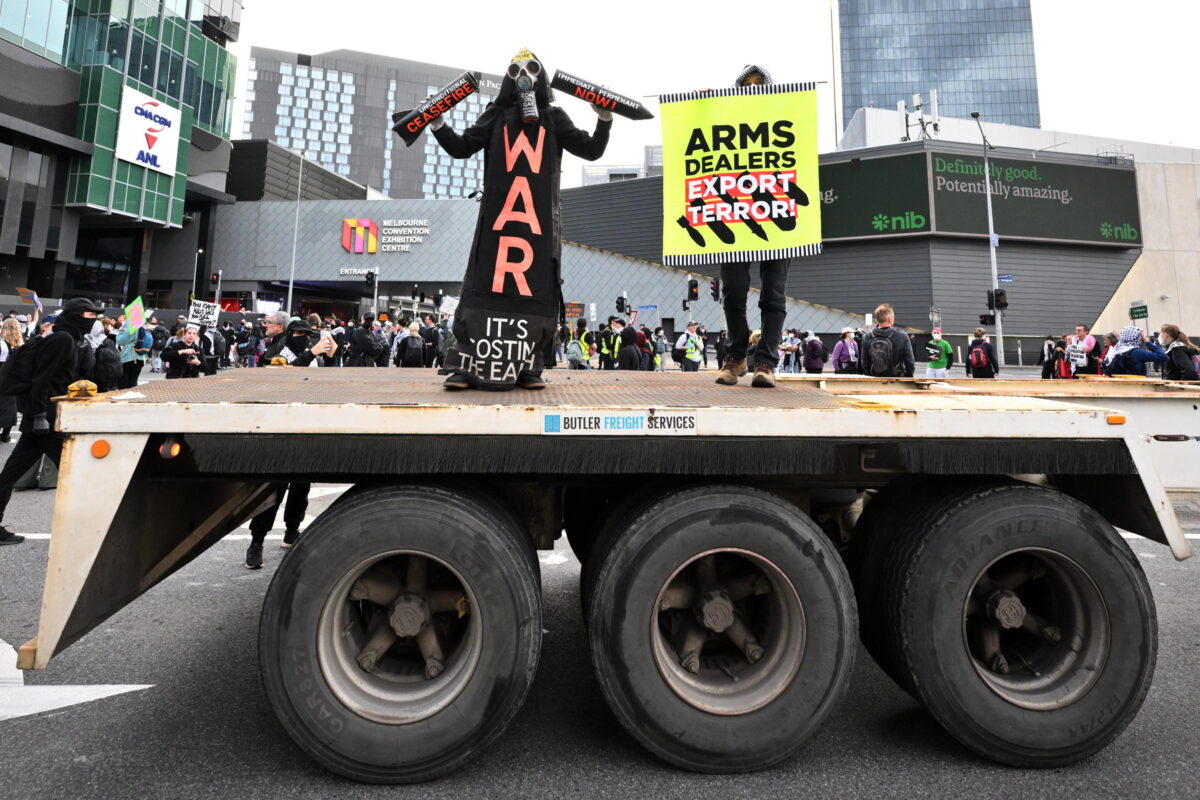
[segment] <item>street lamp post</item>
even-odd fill
[[[290,316],[292,312],[292,307],[297,246],[301,196],[302,190],[303,170],[305,158],[305,153],[301,151],[296,201],[294,217],[293,245],[286,303],[285,309]]]
[[[983,143],[983,163],[985,175],[985,191],[991,273],[991,283],[993,294],[999,287],[997,260],[997,239],[994,229],[994,224],[988,151],[991,147],[982,128],[979,112],[971,112],[971,117],[977,122]],[[1005,360],[1003,342],[1002,309],[994,308],[996,336],[997,342],[997,356],[1000,366],[1005,366]]]
[[[204,248],[197,248],[194,259],[193,274],[193,283],[191,293],[189,298],[189,302],[195,298],[196,294],[199,258],[204,252]]]

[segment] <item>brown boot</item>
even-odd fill
[[[737,384],[739,377],[746,374],[747,370],[747,364],[745,359],[738,360],[728,356],[725,361],[724,365],[718,373],[716,380],[717,384],[733,386]]]
[[[776,380],[773,372],[773,368],[770,364],[756,363],[754,370],[754,374],[751,386],[758,388],[774,388],[776,385]]]

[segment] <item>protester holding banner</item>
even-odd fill
[[[442,148],[453,158],[468,158],[483,149],[485,156],[485,186],[480,212],[453,327],[456,346],[447,352],[445,371],[450,373],[443,386],[448,389],[540,389],[545,385],[541,375],[543,357],[559,323],[561,238],[559,198],[560,163],[563,150],[590,161],[600,157],[606,149],[612,114],[591,103],[600,119],[593,135],[577,129],[564,111],[550,104],[549,79],[541,62],[526,48],[513,57],[496,98],[472,126],[459,135],[439,116],[428,124]]]
[[[729,351],[715,382],[733,386],[749,367],[754,370],[754,387],[772,387],[786,311],[785,283],[790,258],[821,252],[820,203],[809,203],[819,190],[816,150],[816,110],[814,83],[773,84],[766,68],[748,64],[730,89],[662,95],[661,101],[664,147],[664,264],[681,267],[720,265],[724,296],[724,309],[731,339]],[[762,288],[759,302],[762,335],[756,346],[748,348],[750,331],[746,315],[751,263],[758,261]]]

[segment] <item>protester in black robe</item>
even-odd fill
[[[593,161],[604,153],[611,125],[611,112],[592,106],[600,117],[593,135],[577,129],[563,110],[550,104],[549,75],[529,50],[521,50],[509,65],[496,100],[488,105],[475,124],[459,135],[441,117],[429,125],[442,148],[454,158],[467,158],[484,149],[485,169],[484,195],[453,326],[456,346],[448,351],[443,371],[450,373],[444,385],[448,389],[482,388],[486,389],[543,388],[542,355],[552,344],[561,305],[561,235],[559,185],[562,151]]]

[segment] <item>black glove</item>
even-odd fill
[[[50,427],[45,413],[42,413],[35,416],[32,432],[35,434],[48,434],[50,431]]]

